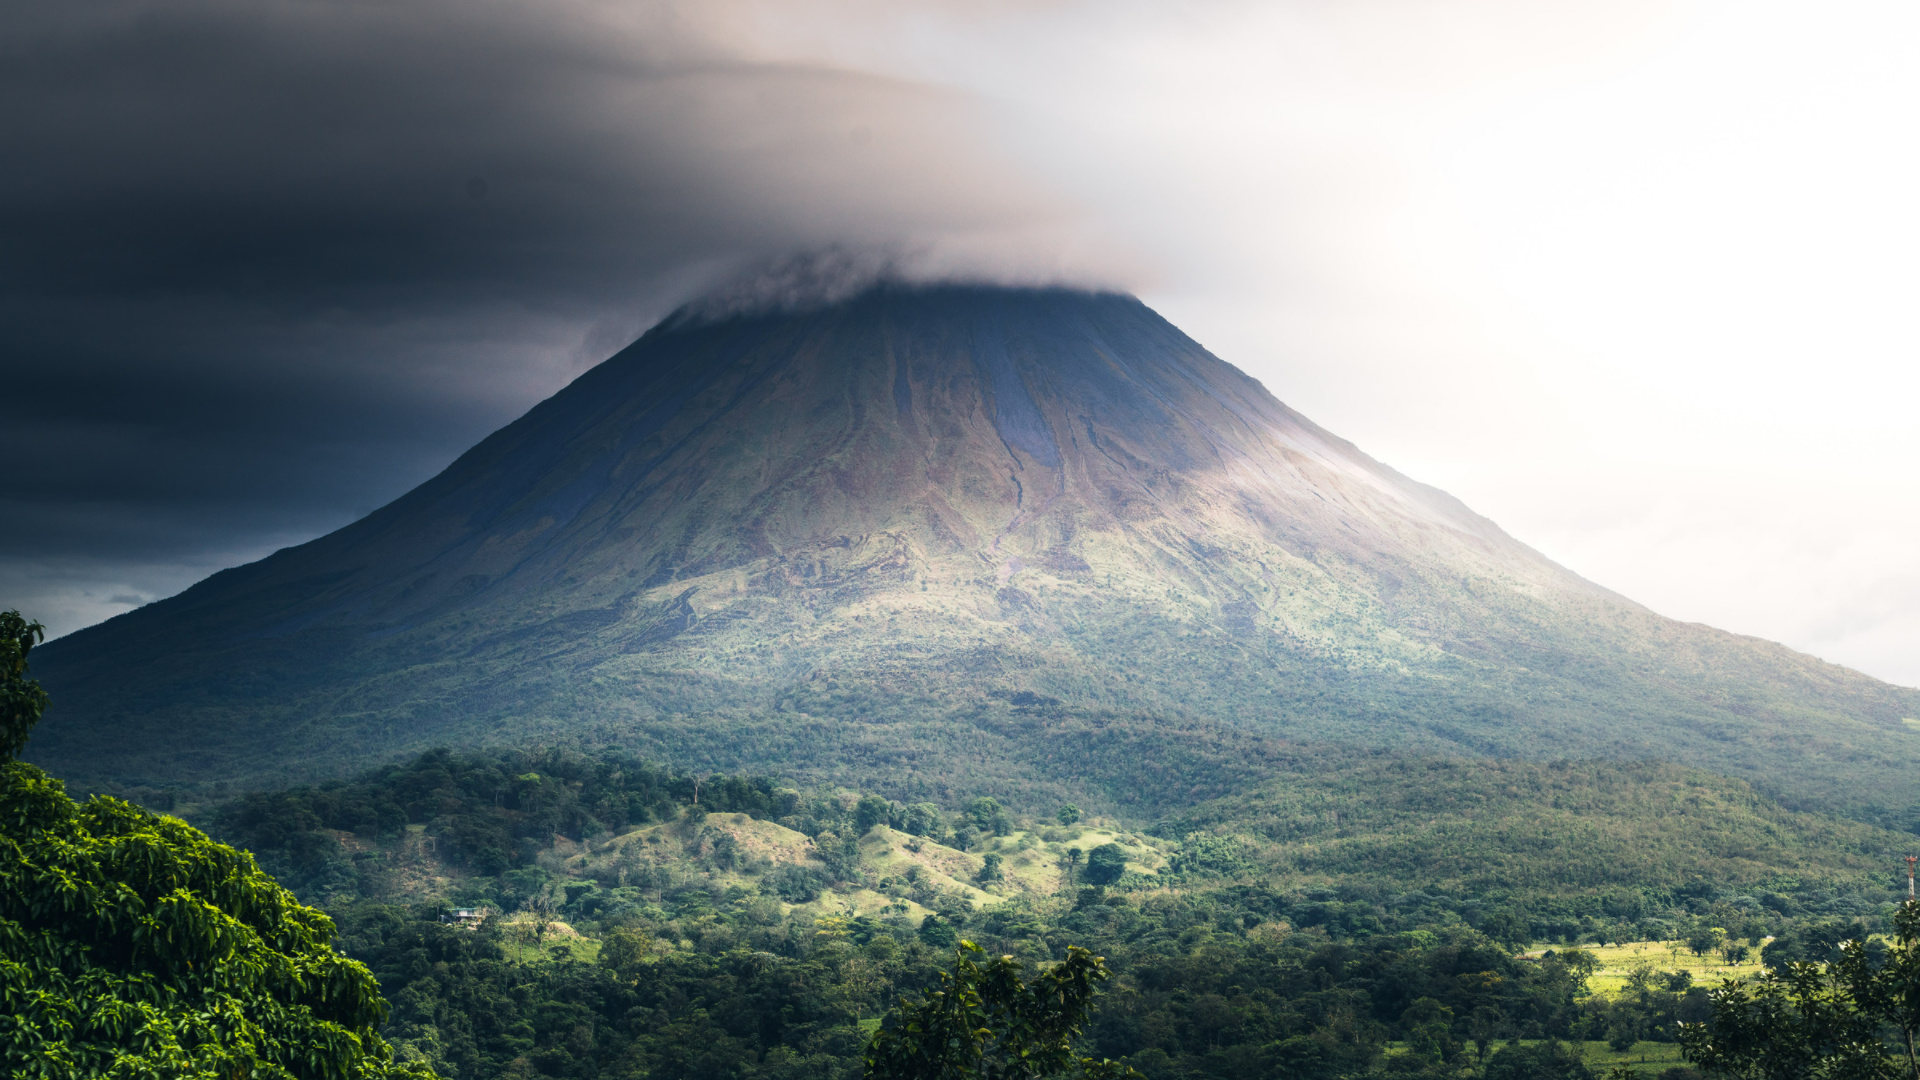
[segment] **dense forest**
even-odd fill
[[[1263,864],[1330,881],[1388,877],[1431,884],[1472,895],[1607,896],[1606,914],[1635,918],[1649,907],[1618,895],[1628,883],[1651,894],[1807,875],[1853,877],[1882,874],[1912,837],[1829,816],[1787,810],[1742,782],[1691,768],[1653,762],[1537,762],[1401,756],[1375,752],[1279,766],[1271,777],[1243,794],[1203,803],[1158,827],[1169,834],[1222,831],[1252,838]]]
[[[450,927],[419,911],[367,903],[342,912],[344,948],[370,965],[395,1006],[387,1037],[449,1076],[857,1076],[866,1031],[892,1000],[927,983],[960,932],[991,950],[1037,961],[1060,959],[1071,942],[1106,955],[1118,976],[1097,1012],[1090,1050],[1123,1059],[1150,1077],[1270,1075],[1277,1068],[1305,1078],[1365,1073],[1381,1062],[1389,1041],[1410,1041],[1412,1055],[1444,1074],[1515,1039],[1604,1037],[1618,1009],[1643,1009],[1650,1034],[1671,1036],[1671,1021],[1701,1010],[1703,996],[1655,989],[1645,1002],[1597,1010],[1578,1001],[1579,971],[1555,959],[1529,963],[1467,926],[1349,938],[1316,927],[1290,932],[1269,895],[1134,899],[1089,891],[1072,910],[1052,915],[1006,910],[940,919],[918,929],[886,920],[791,920],[747,897],[633,912],[604,934],[597,962],[585,962],[561,944],[539,960],[513,961],[501,929]]]
[[[1098,1003],[1085,1048],[1152,1077],[1586,1075],[1574,1046],[1671,1044],[1680,1022],[1704,1018],[1707,994],[1677,963],[1636,970],[1622,987],[1595,991],[1585,944],[1711,937],[1771,963],[1829,957],[1838,941],[1884,929],[1898,894],[1874,847],[1896,841],[1860,825],[1782,811],[1737,782],[1664,766],[1437,761],[1361,756],[1134,830],[1068,806],[1023,806],[982,791],[941,806],[830,788],[799,789],[773,777],[685,773],[624,755],[547,751],[436,752],[344,782],[247,796],[193,812],[339,921],[344,949],[371,967],[394,1006],[385,1033],[401,1054],[449,1077],[857,1076],[867,1037],[888,1006],[928,985],[962,937],[1036,965],[1060,959],[1075,944],[1106,957],[1115,974]],[[1501,878],[1433,872],[1439,861],[1493,867]],[[1549,840],[1552,829],[1598,847],[1581,858]],[[469,926],[449,912],[476,908],[487,917]]]

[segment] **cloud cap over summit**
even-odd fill
[[[817,249],[883,250],[933,268],[1051,262],[1075,212],[1006,153],[967,94],[842,66],[757,56],[728,11],[663,3],[321,3],[190,0],[176,4],[114,3],[21,7],[0,28],[0,131],[12,152],[0,183],[1,451],[20,466],[0,477],[0,509],[14,525],[0,541],[0,588],[62,631],[173,590],[221,566],[325,531],[416,483],[477,438],[618,347],[676,303],[754,262]],[[70,581],[134,594],[76,599]]]

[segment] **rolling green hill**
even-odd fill
[[[1788,957],[1823,955],[1837,939],[1879,930],[1899,893],[1884,846],[1903,839],[1853,822],[1783,811],[1738,782],[1672,766],[1585,762],[1533,765],[1477,759],[1404,759],[1338,747],[1300,756],[1266,787],[1199,806],[1144,833],[1119,821],[1020,814],[976,794],[945,805],[901,804],[854,791],[796,787],[774,777],[687,774],[620,755],[561,751],[435,752],[346,781],[247,796],[189,812],[236,841],[340,920],[347,949],[372,967],[395,1006],[386,1034],[407,1057],[460,1077],[858,1077],[862,1041],[888,1005],[928,985],[959,934],[1030,962],[1058,959],[1070,943],[1095,948],[1115,968],[1084,1049],[1128,1062],[1155,1080],[1271,1075],[1377,1080],[1476,1076],[1494,1055],[1537,1051],[1505,1040],[1576,1039],[1594,1063],[1624,1059],[1650,1079],[1677,1063],[1674,1022],[1703,1016],[1706,981],[1753,974],[1754,955],[1695,959],[1678,943],[1707,929]],[[1126,872],[1104,890],[1084,887],[1087,853],[1116,843]],[[1603,969],[1587,980],[1564,958],[1571,943],[1633,942],[1597,951]],[[478,925],[445,922],[450,904],[480,908]]]
[[[913,793],[958,775],[997,774],[1011,790],[1165,807],[1225,794],[1287,745],[1337,742],[1426,754],[1674,760],[1746,778],[1778,798],[1911,825],[1920,695],[1774,645],[1664,618],[1560,568],[1443,493],[1410,480],[1308,421],[1131,298],[1060,290],[887,288],[817,311],[669,321],[479,445],[431,481],[357,523],[46,646],[39,670],[57,702],[32,750],[37,761],[83,785],[177,789],[334,776],[431,746],[611,745],[674,760]],[[1219,775],[1180,765],[1183,753],[1226,766]]]
[[[1340,896],[1372,908],[1410,903],[1467,913],[1509,908],[1524,924],[1501,929],[1516,942],[1566,934],[1565,920],[1623,939],[1663,935],[1642,922],[1690,918],[1717,901],[1721,922],[1776,927],[1786,915],[1864,915],[1894,897],[1910,836],[1843,819],[1784,809],[1737,780],[1664,764],[1410,758],[1337,747],[1297,758],[1273,779],[1244,794],[1211,800],[1143,828],[1125,818],[1097,816],[1063,826],[1044,814],[1022,814],[979,789],[942,802],[904,803],[841,788],[802,789],[775,778],[678,773],[616,752],[588,755],[559,750],[429,754],[346,781],[263,793],[187,810],[314,901],[439,900],[518,909],[538,894],[565,892],[585,916],[605,906],[661,904],[674,892],[762,896],[818,914],[922,916],[928,911],[1039,903],[1074,892],[1068,853],[1116,843],[1127,861],[1123,888],[1151,893],[1253,888],[1307,904]],[[999,874],[981,877],[989,853],[998,857]]]

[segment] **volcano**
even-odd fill
[[[1780,795],[1883,817],[1909,811],[1900,773],[1915,763],[1920,695],[1776,645],[1666,619],[1553,563],[1445,493],[1405,477],[1298,414],[1131,297],[1064,290],[891,286],[812,311],[669,319],[390,505],[330,535],[212,577],[179,595],[46,645],[34,658],[55,702],[31,755],[55,772],[90,784],[176,786],[325,775],[430,746],[544,742],[629,745],[679,761],[919,784],[987,758],[1008,777],[1048,774],[1076,746],[1075,782],[1115,790],[1154,786],[1099,754],[1135,760],[1173,752],[1155,731],[1224,746],[1346,744],[1497,756],[1664,758],[1739,774]]]

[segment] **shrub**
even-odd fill
[[[976,876],[976,880],[983,883],[987,883],[1003,879],[1002,861],[1001,856],[996,853],[989,853],[984,856],[982,867]]]
[[[764,879],[762,889],[790,903],[807,903],[817,899],[826,883],[818,872],[808,868],[788,864],[780,867]]]

